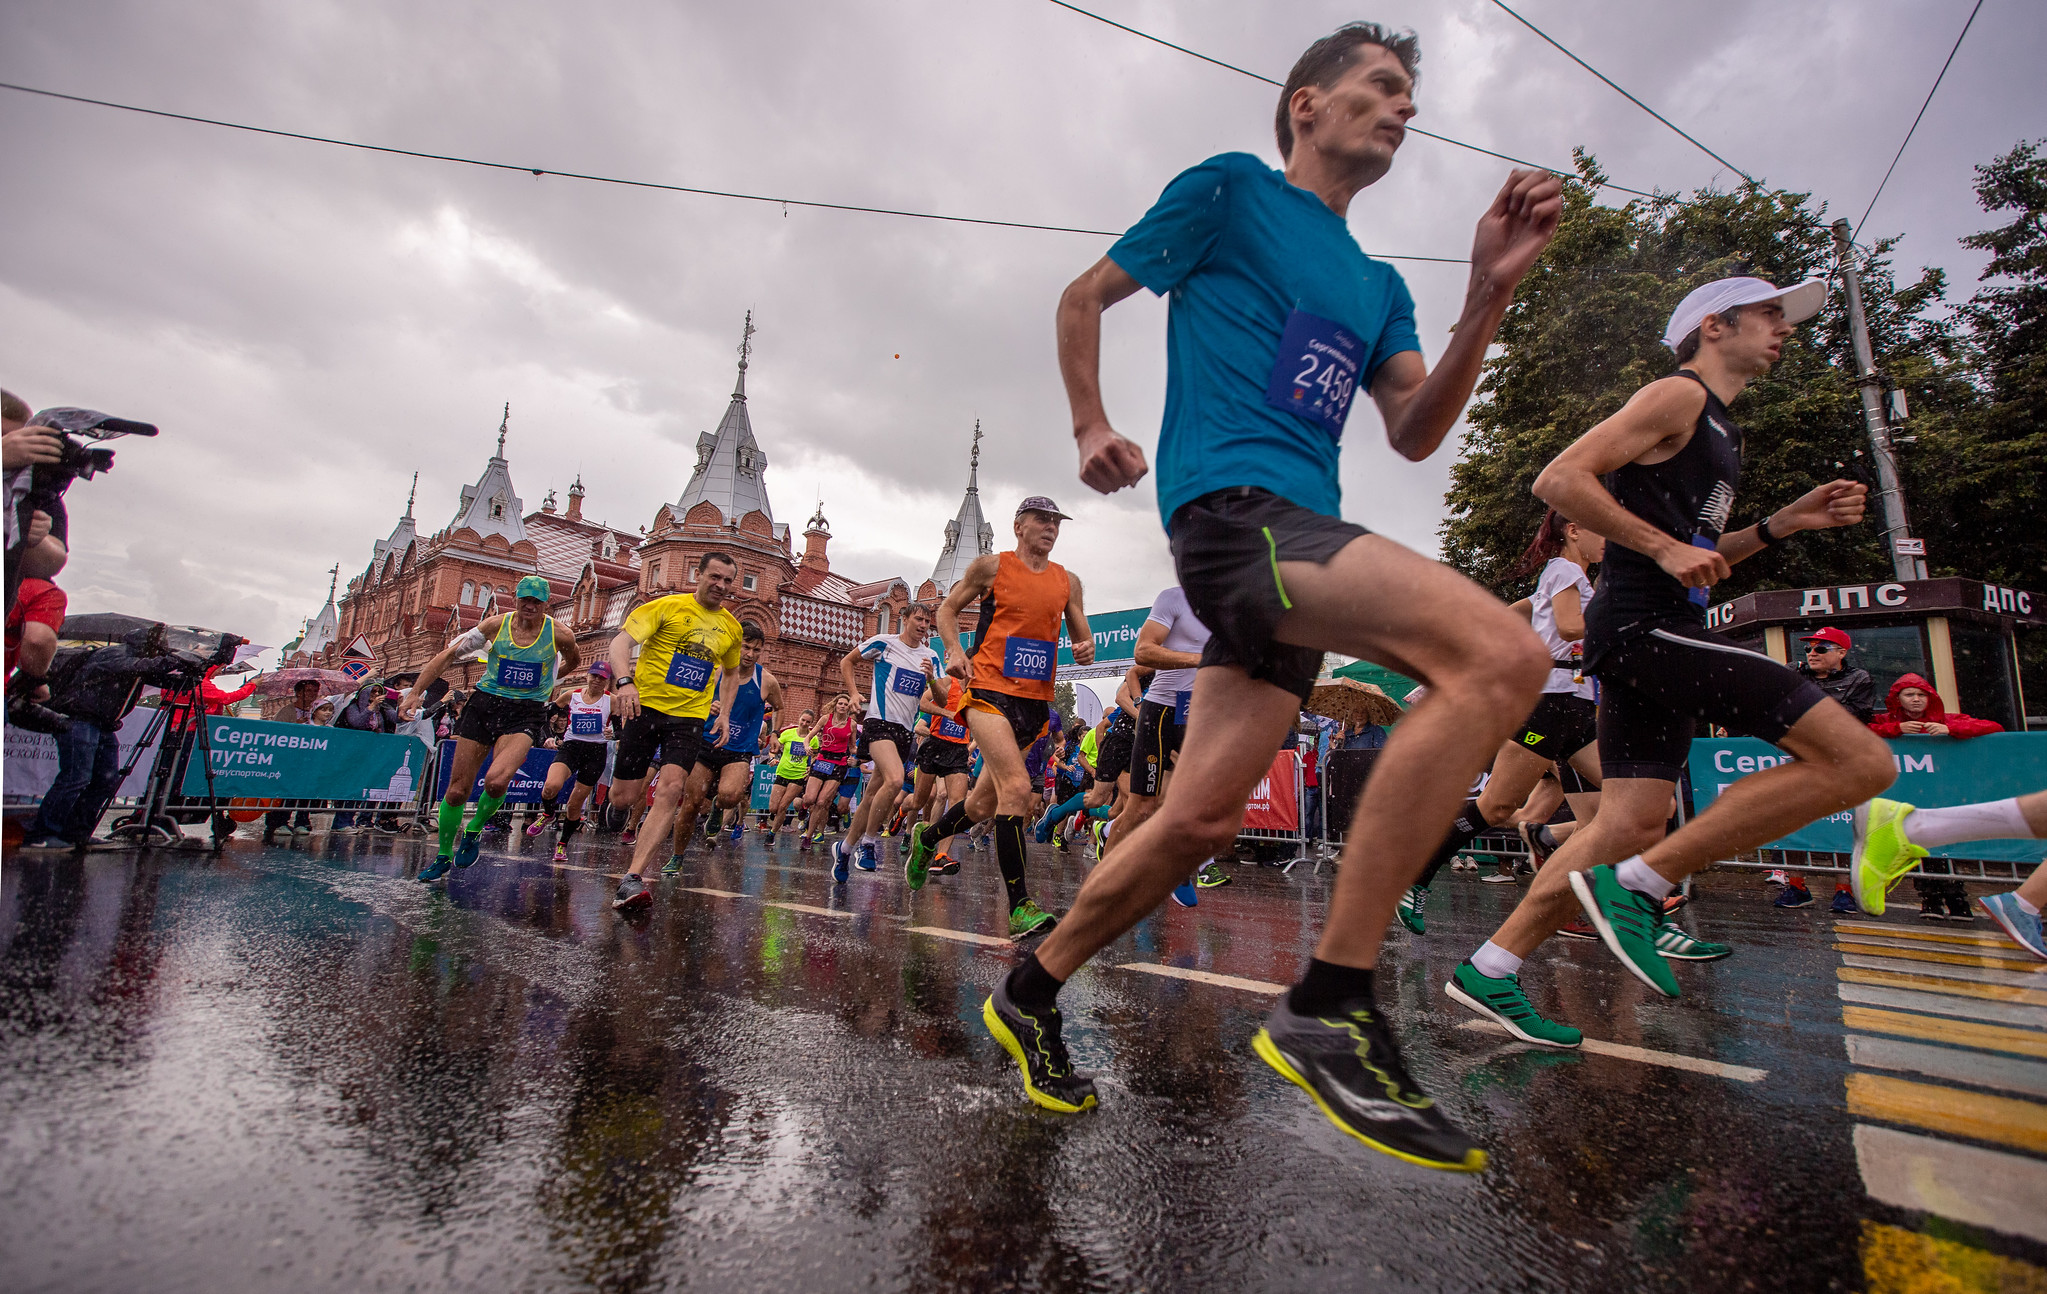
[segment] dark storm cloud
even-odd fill
[[[74,602],[222,622],[277,643],[318,606],[328,565],[359,572],[419,470],[421,528],[439,528],[490,452],[502,402],[514,403],[508,457],[528,507],[581,473],[593,515],[637,527],[683,488],[696,435],[722,416],[744,311],[759,323],[748,394],[779,519],[799,524],[822,494],[840,568],[859,578],[926,574],[963,483],[970,427],[984,423],[983,493],[999,536],[1019,495],[1049,491],[1078,514],[1060,548],[1100,608],[1142,604],[1171,576],[1148,488],[1102,500],[1076,483],[1050,319],[1059,288],[1107,247],[1101,237],[974,228],[640,191],[362,154],[0,94],[0,153],[14,198],[0,255],[4,380],[35,404],[82,403],[159,421],[163,439],[123,448],[117,472],[75,490]],[[1178,168],[1230,148],[1271,156],[1272,89],[1032,0],[994,4],[484,6],[14,3],[0,13],[0,77],[82,94],[409,147],[679,183],[1111,229],[1130,224]],[[1968,9],[1964,3],[1661,8],[1543,2],[1522,11],[1747,170],[1859,214]],[[1421,125],[1556,165],[1583,143],[1620,183],[1677,190],[1733,178],[1498,12],[1465,4],[1392,4],[1371,15],[1422,33]],[[1985,223],[1968,196],[1969,167],[2043,130],[2042,23],[2029,5],[1987,5],[1869,229],[1908,234],[1899,264],[1942,263],[1965,292],[1981,261],[1953,241]],[[1367,250],[1459,256],[1506,166],[1417,136],[1351,219]],[[1333,5],[1116,5],[1114,16],[1278,77],[1309,39],[1358,14]],[[1432,549],[1451,451],[1417,466],[1392,456],[1369,410],[1350,427],[1344,473],[1348,513],[1410,544]],[[1164,306],[1140,297],[1109,316],[1104,386],[1118,424],[1148,444],[1162,408]],[[1462,295],[1461,267],[1404,263],[1429,354],[1439,352]]]

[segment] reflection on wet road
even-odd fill
[[[1730,962],[1680,968],[1684,999],[1654,1002],[1595,945],[1556,942],[1525,973],[1534,1000],[1605,1044],[1590,1055],[1536,1051],[1478,1027],[1439,988],[1520,891],[1445,874],[1423,940],[1395,932],[1380,978],[1417,1076],[1493,1153],[1479,1177],[1428,1173],[1362,1150],[1256,1059],[1248,1043],[1274,992],[1303,966],[1321,915],[1326,878],[1238,866],[1236,884],[1157,914],[1075,979],[1064,999],[1076,1063],[1100,1075],[1101,1110],[1065,1119],[1024,1104],[1009,1064],[979,1026],[979,1003],[1014,955],[1001,939],[1001,886],[986,852],[913,898],[892,868],[833,887],[819,857],[756,842],[696,852],[645,918],[622,919],[608,906],[616,838],[577,839],[576,867],[550,867],[527,840],[489,834],[481,865],[435,888],[411,880],[432,843],[345,836],[203,856],[8,858],[0,878],[0,1278],[7,1290],[1216,1288],[1627,1289],[2040,1288],[2047,1278],[2046,978],[1990,937],[1770,909],[1752,876],[1710,876],[1686,922],[1738,946]],[[1040,901],[1063,907],[1085,874],[1080,859],[1033,848]]]

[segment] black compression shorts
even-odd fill
[[[599,784],[606,760],[607,744],[603,742],[583,741],[563,741],[556,750],[554,764],[566,768],[579,786],[594,787]]]
[[[1098,744],[1096,776],[1099,781],[1113,784],[1129,769],[1135,738],[1135,723],[1119,710],[1120,717],[1109,724]]]
[[[1173,767],[1182,744],[1182,730],[1176,719],[1174,706],[1144,699],[1140,705],[1135,744],[1132,750],[1130,768],[1132,794],[1154,798],[1161,793],[1165,773]]]
[[[1544,759],[1561,764],[1595,739],[1597,728],[1597,707],[1594,702],[1571,693],[1543,693],[1531,714],[1514,738],[1516,744]]]
[[[901,725],[884,719],[869,717],[864,720],[859,733],[853,761],[859,763],[871,759],[871,745],[885,742],[894,744],[899,759],[907,761],[912,753],[913,737],[909,730]]]
[[[849,758],[845,753],[835,755],[819,755],[813,759],[808,774],[809,779],[825,783],[845,780],[849,767]]]
[[[492,747],[503,736],[526,734],[537,745],[548,739],[549,703],[543,700],[502,697],[479,689],[472,694],[456,724],[454,735]]]
[[[970,759],[969,746],[965,743],[930,737],[920,745],[916,758],[916,770],[934,776],[966,775],[969,771]]]
[[[696,766],[707,768],[715,774],[722,774],[723,769],[733,764],[751,763],[756,752],[739,752],[703,744],[694,761]]]
[[[684,718],[644,708],[622,727],[614,770],[614,780],[630,782],[644,778],[657,761],[662,767],[672,765],[686,771],[695,766],[700,752],[705,721],[702,717]]]
[[[1232,665],[1245,669],[1253,679],[1269,682],[1306,699],[1322,666],[1322,652],[1275,641],[1277,624],[1290,605],[1276,566],[1282,561],[1325,563],[1350,542],[1370,532],[1352,523],[1308,510],[1263,489],[1236,487],[1204,495],[1177,508],[1168,527],[1176,571],[1191,610],[1213,632],[1201,656],[1201,666]]]
[[[1590,781],[1568,762],[1559,761],[1555,766],[1556,775],[1562,789],[1566,795],[1592,793],[1598,793],[1601,787]]]
[[[1775,743],[1810,709],[1828,698],[1816,684],[1764,655],[1746,649],[1703,627],[1682,622],[1638,631],[1600,652],[1596,668],[1600,683],[1597,732],[1604,778],[1648,778],[1676,782],[1687,760],[1696,722],[1722,725],[1731,732]]]
[[[969,708],[997,714],[1007,720],[1019,751],[1027,752],[1047,730],[1051,714],[1050,703],[1044,700],[1019,697],[990,689],[968,687],[967,694]]]

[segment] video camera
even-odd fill
[[[127,435],[155,437],[160,430],[151,424],[112,417],[94,410],[58,406],[38,412],[32,419],[33,424],[53,428],[59,432],[62,445],[58,462],[37,466],[32,495],[61,496],[75,479],[89,479],[99,473],[112,470],[115,451],[82,443],[80,436],[97,443]]]
[[[197,650],[172,646],[169,626],[158,622],[136,636],[142,641],[128,643],[140,656],[167,658],[174,663],[175,681],[162,686],[165,691],[198,689],[208,669],[232,663],[237,648],[249,640],[231,633],[222,633],[213,651],[203,655]]]

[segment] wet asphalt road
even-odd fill
[[[1425,940],[1394,933],[1380,978],[1418,1079],[1492,1150],[1492,1169],[1475,1177],[1426,1172],[1374,1154],[1338,1133],[1248,1046],[1270,999],[1259,990],[1115,968],[1138,962],[1283,984],[1305,963],[1325,897],[1325,879],[1244,865],[1196,910],[1164,909],[1077,977],[1063,998],[1076,1062],[1098,1074],[1102,1108],[1070,1119],[1034,1110],[979,1021],[979,1005],[1014,953],[922,931],[999,932],[1002,889],[988,852],[912,899],[893,866],[834,888],[820,855],[758,843],[696,850],[646,918],[622,920],[609,906],[616,837],[578,838],[573,868],[549,866],[541,843],[490,832],[481,864],[434,888],[410,880],[432,841],[320,835],[287,847],[236,840],[226,854],[7,858],[0,900],[0,1286],[23,1290],[628,1289],[1810,1289],[1875,1287],[1869,1228],[1935,1229],[2036,1275],[2047,1248],[1898,1211],[1865,1197],[1851,1140],[1831,919],[1821,910],[1771,911],[1752,873],[1709,876],[1686,924],[1739,945],[1732,961],[1680,968],[1684,999],[1650,1002],[1599,946],[1554,941],[1525,974],[1537,1003],[1611,1042],[1766,1071],[1755,1083],[1609,1056],[1535,1051],[1469,1028],[1439,986],[1522,890],[1445,872]],[[1081,859],[1032,847],[1040,901],[1062,907],[1085,874]]]

